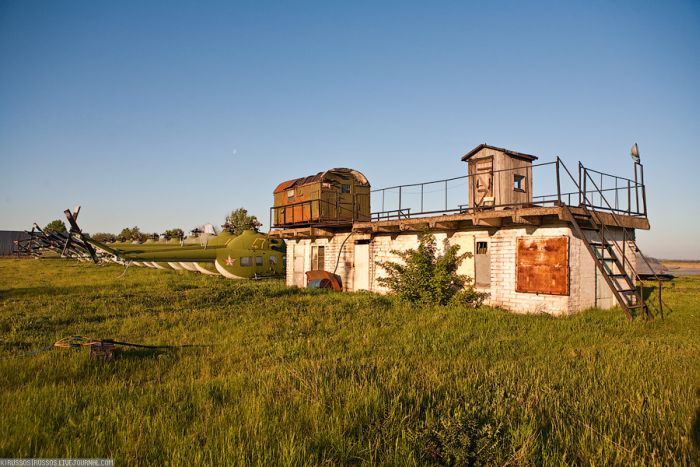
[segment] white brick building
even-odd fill
[[[490,293],[487,303],[516,312],[561,315],[594,307],[610,309],[626,297],[623,308],[632,310],[642,298],[636,290],[635,255],[635,228],[649,229],[648,220],[638,201],[633,210],[635,190],[644,194],[643,184],[636,182],[632,191],[627,183],[615,193],[615,206],[605,205],[607,189],[593,182],[584,183],[569,177],[578,190],[567,193],[561,187],[561,161],[533,166],[535,157],[482,144],[462,158],[470,164],[463,205],[440,212],[417,213],[399,205],[396,210],[373,213],[373,220],[331,226],[321,225],[288,226],[270,234],[287,239],[287,258],[286,281],[289,286],[306,287],[305,271],[324,270],[338,275],[346,291],[367,290],[382,293],[387,292],[376,280],[386,273],[377,263],[399,260],[393,252],[417,247],[419,233],[427,230],[434,234],[440,246],[446,241],[473,255],[462,262],[459,272],[472,277],[478,290]],[[548,165],[557,171],[557,195],[532,197],[533,167]],[[618,203],[622,193],[627,196],[625,206]],[[584,181],[590,177],[582,165]],[[596,185],[595,193],[589,185]]]

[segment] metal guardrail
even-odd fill
[[[356,221],[369,221],[371,216],[363,216],[358,213],[359,202],[357,197],[366,196],[361,194],[356,194],[351,204],[341,202],[338,195],[334,203],[327,200],[317,199],[297,202],[279,206],[270,207],[269,224],[272,228],[276,228],[325,224],[350,224]]]
[[[530,203],[491,204],[486,206],[476,206],[469,201],[472,196],[470,178],[474,176],[470,174],[463,176],[425,182],[393,186],[371,190],[372,205],[382,206],[380,210],[371,213],[372,220],[392,220],[410,217],[421,217],[448,214],[477,212],[489,209],[507,208],[546,207],[566,205],[574,207],[584,205],[590,209],[634,216],[646,217],[646,199],[642,164],[635,164],[635,178],[631,179],[610,174],[585,167],[579,161],[579,182],[573,177],[569,180],[561,175],[563,162],[559,157],[554,161],[530,165],[532,169],[533,186],[543,186],[549,190],[542,194],[533,193]],[[522,172],[523,167],[490,171],[491,176],[504,172]],[[592,188],[591,179],[597,177],[596,187]],[[550,171],[549,177],[542,176],[541,171]],[[540,171],[540,176],[534,177],[535,170]],[[551,186],[555,180],[557,186]]]
[[[432,181],[393,186],[370,190],[370,205],[381,208],[371,213],[369,218],[358,218],[356,196],[351,205],[340,203],[338,196],[335,203],[319,199],[298,202],[270,208],[270,226],[274,228],[318,224],[344,224],[359,221],[393,220],[449,214],[471,213],[494,209],[512,209],[516,208],[566,206],[574,207],[584,206],[590,209],[629,216],[646,217],[647,213],[643,166],[635,162],[634,180],[585,167],[582,163],[578,162],[578,181],[572,173],[569,178],[562,174],[563,162],[558,156],[555,161],[508,169],[493,170],[489,172],[494,182],[493,191],[501,190],[502,186],[495,186],[502,179],[493,175],[506,172],[521,172],[525,167],[530,173],[530,182],[533,192],[529,202],[500,204],[476,205],[469,198],[474,198],[472,174]]]

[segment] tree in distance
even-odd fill
[[[451,245],[445,240],[443,254],[438,254],[437,244],[433,234],[426,231],[419,235],[419,248],[402,251],[394,250],[390,251],[399,257],[403,262],[384,261],[376,263],[387,271],[387,276],[378,278],[379,283],[387,287],[394,293],[405,300],[416,303],[445,305],[450,304],[464,305],[476,308],[481,305],[488,294],[477,292],[471,284],[472,278],[457,273],[458,267],[465,258],[472,257],[471,253],[458,254],[459,245]]]
[[[63,221],[62,221],[58,219],[52,221],[44,227],[43,231],[47,232],[62,233],[66,233],[67,229]]]
[[[184,236],[184,232],[182,229],[178,228],[167,229],[162,235],[166,240],[175,239],[181,240]]]
[[[141,232],[139,226],[135,226],[131,228],[127,227],[123,229],[117,237],[121,242],[130,241],[135,241],[142,242],[146,240],[147,236]]]
[[[237,235],[246,230],[252,230],[257,232],[259,227],[262,225],[254,215],[248,215],[247,209],[241,207],[231,212],[226,218],[223,228],[233,234]]]
[[[117,239],[116,235],[109,233],[100,232],[90,235],[91,238],[96,241],[102,243],[108,243],[115,242]]]

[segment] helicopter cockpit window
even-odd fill
[[[277,263],[277,257],[275,256],[271,256],[268,258],[270,266],[271,265],[276,265]]]
[[[244,267],[248,267],[252,266],[252,257],[250,256],[243,256],[245,257],[240,257],[240,265]]]
[[[261,256],[256,256],[256,266],[262,266],[263,264],[263,257]]]

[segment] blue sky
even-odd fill
[[[188,229],[205,222],[220,224],[229,211],[243,205],[266,222],[276,183],[338,166],[360,169],[376,187],[458,176],[467,171],[459,156],[482,142],[534,154],[547,161],[558,155],[572,167],[579,159],[591,167],[626,176],[633,175],[628,148],[638,141],[645,167],[651,231],[639,233],[641,247],[658,257],[700,258],[700,211],[696,199],[700,143],[700,2],[297,2],[157,2],[1,1],[0,13],[0,229],[23,229],[61,217],[63,209],[82,204],[81,225],[87,232],[115,231],[136,224],[144,231],[162,231],[173,226]]]

